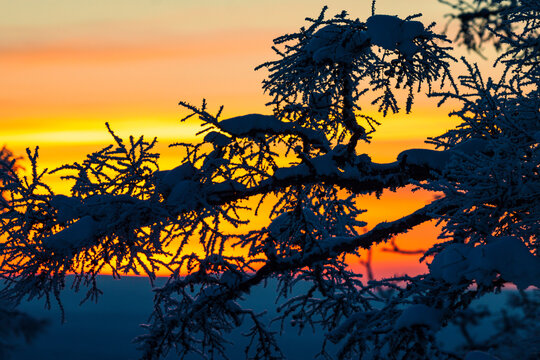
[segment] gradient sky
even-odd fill
[[[354,17],[365,19],[371,14],[371,0],[320,1],[316,0],[92,0],[26,0],[22,1],[0,0],[0,118],[1,124],[0,147],[3,143],[20,155],[26,147],[40,146],[41,166],[51,168],[82,159],[89,152],[108,144],[110,138],[103,124],[107,121],[120,136],[144,134],[149,137],[158,136],[162,157],[161,168],[169,168],[179,161],[178,151],[167,149],[168,144],[181,140],[192,140],[199,127],[195,123],[179,124],[182,113],[177,104],[181,99],[198,105],[204,97],[212,109],[225,105],[225,117],[255,112],[270,113],[264,104],[267,99],[261,92],[261,81],[266,75],[264,71],[253,72],[255,66],[275,58],[271,49],[272,39],[306,24],[303,18],[317,16],[325,3],[329,5],[329,15],[345,9]],[[412,147],[427,147],[422,141],[428,136],[434,136],[453,126],[455,121],[447,117],[448,108],[436,109],[436,100],[419,98],[412,114],[387,117],[375,135],[373,145],[363,148],[375,161],[392,161],[401,150]],[[376,221],[394,219],[423,205],[431,199],[431,195],[412,195],[407,190],[385,196],[380,203],[367,199],[368,220],[373,226]],[[376,12],[404,16],[422,12],[424,24],[435,20],[443,26],[446,8],[434,0],[378,0]],[[433,238],[435,230],[424,229],[413,233],[424,241]],[[69,185],[51,178],[54,188],[66,192]],[[384,254],[384,259],[394,261],[393,257]]]

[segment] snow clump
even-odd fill
[[[56,252],[64,253],[79,249],[82,247],[93,245],[94,241],[94,236],[98,227],[98,223],[90,216],[84,216],[63,230],[44,239],[42,241],[43,246],[47,249]]]
[[[404,20],[400,19],[396,16],[384,15],[374,15],[367,19],[366,24],[368,28],[367,32],[372,44],[377,45],[385,49],[392,51],[399,50],[409,61],[420,48],[414,43],[414,39],[425,34],[424,25],[418,21]]]
[[[156,180],[156,189],[160,194],[165,195],[170,193],[177,183],[186,180],[192,180],[197,173],[197,169],[190,163],[185,163],[179,166],[178,166],[171,170],[158,171],[154,173],[154,177]]]
[[[337,62],[348,62],[359,54],[365,49],[368,42],[368,36],[365,31],[350,31],[346,27],[335,24],[329,24],[316,31],[304,48],[307,54],[312,57],[314,63]]]
[[[50,205],[57,210],[57,219],[60,223],[64,223],[80,217],[80,211],[82,204],[81,200],[77,198],[65,196],[60,194],[52,197],[50,201]]]
[[[231,143],[232,139],[224,134],[215,131],[211,131],[213,132],[209,132],[204,138],[204,141],[207,142],[212,143],[214,146],[219,147],[224,147]]]
[[[219,128],[228,133],[234,136],[244,136],[255,133],[271,131],[278,133],[284,131],[286,125],[272,115],[252,114],[235,117],[223,120],[218,123]]]
[[[403,311],[396,321],[394,328],[398,330],[405,328],[409,328],[413,326],[420,326],[418,325],[426,326],[434,330],[438,330],[441,324],[442,314],[440,310],[433,308],[423,304],[414,304],[402,310]]]
[[[452,244],[448,246],[441,252],[435,256],[429,267],[430,273],[434,278],[443,280],[452,284],[457,284],[464,280],[470,281],[475,280],[478,284],[488,285],[493,281],[498,273],[504,280],[514,283],[521,291],[530,286],[540,287],[540,259],[531,253],[522,241],[517,238],[508,236],[499,238],[491,238],[495,240],[485,245],[475,246],[463,244]]]

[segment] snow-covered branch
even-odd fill
[[[538,43],[539,11],[537,1],[509,1],[500,21],[502,32],[493,31],[507,47],[498,60],[506,69],[498,81],[484,78],[476,65],[464,61],[469,73],[459,77],[459,90],[450,73],[452,57],[440,43],[449,41],[413,16],[402,18],[374,13],[364,21],[349,18],[346,12],[326,19],[326,7],[307,27],[275,39],[277,59],[259,66],[270,72],[262,87],[271,97],[272,115],[250,114],[221,120],[223,107],[211,115],[205,100],[200,108],[181,101],[180,105],[202,124],[200,142],[172,144],[185,154],[180,164],[169,170],[159,169],[154,139],[121,139],[107,126],[114,143],[91,154],[83,161],[51,171],[38,169],[38,151],[28,151],[31,167],[28,177],[8,170],[12,164],[1,157],[0,266],[5,283],[1,294],[17,302],[27,297],[59,300],[67,274],[74,274],[74,288],[88,287],[85,299],[97,300],[100,293],[96,277],[105,268],[118,277],[127,273],[145,273],[154,281],[158,269],[168,268],[172,275],[164,286],[155,289],[155,306],[145,334],[138,339],[145,359],[160,359],[174,348],[180,356],[226,357],[227,334],[247,326],[246,358],[274,359],[283,357],[276,332],[262,315],[244,306],[243,301],[255,287],[275,282],[278,314],[274,320],[283,328],[287,322],[301,331],[308,326],[327,334],[320,353],[328,358],[327,343],[339,344],[338,358],[463,359],[464,352],[443,350],[434,335],[454,319],[469,337],[464,320],[473,300],[513,282],[520,290],[539,285],[540,173],[540,115]],[[366,154],[356,153],[358,143],[368,142],[380,121],[362,113],[361,105],[368,99],[385,115],[399,110],[397,93],[405,90],[407,112],[411,111],[415,93],[425,89],[429,95],[458,101],[462,106],[450,114],[460,119],[460,125],[429,141],[436,149],[406,149],[392,163],[376,163]],[[349,255],[356,255],[432,219],[442,226],[439,236],[421,258],[430,267],[427,274],[366,281],[348,264]],[[362,219],[361,195],[392,191],[409,184],[438,195],[429,205],[393,221],[367,225]],[[69,195],[56,194],[44,181],[44,175],[58,172],[74,184]],[[462,12],[461,19],[493,17],[480,6],[502,5],[501,1],[476,0],[473,15],[463,12],[464,0],[453,7]],[[247,232],[241,229],[265,206],[270,204],[269,225]],[[435,84],[440,85],[439,93],[432,92]],[[202,249],[193,253],[193,243]]]

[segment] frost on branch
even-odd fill
[[[172,144],[186,154],[175,168],[160,171],[153,148],[156,142],[130,138],[128,143],[111,132],[113,144],[88,156],[84,161],[56,169],[74,185],[69,196],[56,194],[47,187],[37,166],[37,153],[29,153],[33,171],[29,178],[6,177],[1,186],[13,200],[2,214],[2,275],[10,280],[2,293],[18,302],[24,297],[59,298],[68,273],[75,273],[74,288],[88,287],[86,298],[95,299],[100,293],[95,275],[106,268],[116,276],[143,270],[152,280],[158,268],[168,268],[172,274],[164,285],[155,289],[154,310],[138,340],[144,359],[159,359],[174,351],[180,356],[226,357],[231,333],[244,330],[246,359],[283,359],[279,334],[293,326],[301,334],[311,328],[326,335],[318,356],[330,359],[457,359],[476,349],[493,349],[508,354],[514,341],[492,342],[472,338],[466,328],[486,313],[473,309],[474,300],[514,283],[519,289],[521,315],[510,314],[498,322],[500,339],[531,339],[531,329],[538,329],[536,299],[523,289],[538,286],[539,168],[540,101],[538,96],[537,53],[531,45],[536,35],[535,4],[524,1],[509,11],[508,21],[527,21],[522,33],[500,39],[509,45],[499,60],[507,70],[500,80],[484,79],[475,65],[465,62],[469,72],[459,77],[460,92],[454,83],[434,94],[432,86],[451,79],[448,65],[453,59],[440,44],[447,40],[419,22],[417,16],[405,18],[375,14],[363,21],[350,19],[345,12],[326,20],[324,11],[305,28],[275,40],[278,59],[260,66],[270,72],[262,87],[272,96],[272,114],[251,114],[222,119],[222,108],[213,113],[204,100],[201,107],[181,102],[182,108],[201,123],[201,142]],[[429,141],[436,149],[405,149],[393,162],[381,164],[356,151],[359,141],[368,141],[378,122],[360,112],[364,99],[375,102],[383,113],[399,110],[394,93],[405,90],[407,111],[411,108],[414,92],[424,90],[444,101],[452,98],[462,105],[450,115],[459,117],[460,125]],[[423,255],[431,270],[425,274],[366,281],[348,265],[350,258],[432,219],[440,223],[442,231],[434,246]],[[403,217],[374,225],[363,222],[362,195],[375,194],[411,185],[434,193],[433,201]],[[272,322],[245,305],[254,287],[275,284],[277,314]],[[437,340],[437,333],[453,323],[460,326],[468,345],[460,349],[445,349]],[[256,227],[251,221],[263,209],[269,209],[269,223]],[[194,244],[203,250],[192,253]]]
[[[14,305],[4,299],[0,299],[0,359],[6,359],[10,358],[10,353],[18,347],[13,345],[17,338],[23,337],[27,343],[31,342],[47,325],[47,321],[34,318],[16,309]],[[12,181],[17,178],[17,174],[21,169],[20,162],[21,158],[17,157],[6,147],[0,148],[0,214],[10,209],[13,199],[9,190]]]
[[[403,91],[407,93],[406,110],[411,110],[415,92],[425,86],[429,90],[437,81],[442,86],[447,80],[453,83],[449,72],[449,62],[454,60],[447,52],[448,48],[439,45],[445,38],[434,33],[431,26],[425,27],[411,17],[404,19],[383,15],[373,15],[365,22],[351,18],[344,12],[330,19],[325,19],[326,7],[317,19],[308,19],[311,23],[309,27],[300,29],[298,33],[284,35],[274,40],[275,45],[283,48],[274,48],[280,59],[263,64],[257,69],[266,68],[269,72],[269,78],[263,82],[263,88],[274,99],[268,104],[274,107],[276,116],[283,120],[316,130],[323,130],[329,139],[341,141],[348,137],[351,150],[358,140],[368,141],[378,122],[374,119],[361,113],[361,102],[366,100],[378,105],[381,112],[386,115],[389,110],[395,113],[400,109],[394,93]],[[389,28],[397,28],[399,32],[391,32]]]
[[[462,44],[471,50],[479,52],[484,49],[485,44],[492,42],[496,49],[501,49],[501,36],[509,36],[515,26],[509,20],[508,12],[514,10],[518,2],[517,0],[438,0],[448,5],[455,11],[447,15],[450,18],[447,24],[447,28],[457,22],[459,27],[454,40],[457,44]],[[528,0],[519,2],[526,3]]]

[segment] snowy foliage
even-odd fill
[[[19,168],[18,162],[20,158],[15,157],[13,153],[9,149],[4,146],[0,150],[0,185],[12,178],[16,172]],[[7,204],[8,199],[6,197],[8,194],[4,192],[2,187],[0,190],[0,211],[4,211],[4,208]]]
[[[447,26],[451,25],[457,20],[459,29],[456,35],[455,42],[461,44],[474,51],[481,52],[484,44],[491,42],[497,49],[501,49],[501,40],[498,34],[507,36],[511,34],[516,24],[509,20],[507,11],[513,12],[519,2],[521,6],[536,1],[532,0],[519,1],[517,0],[440,0],[438,1],[448,5],[455,11],[447,15],[450,19]]]
[[[398,112],[400,108],[396,98],[396,88],[407,94],[406,107],[407,112],[411,110],[415,92],[439,82],[452,81],[449,71],[450,61],[455,60],[447,53],[448,47],[440,46],[446,39],[432,31],[433,24],[425,27],[412,16],[404,19],[393,16],[373,15],[363,22],[358,19],[352,20],[345,11],[331,19],[324,18],[326,7],[317,19],[307,19],[312,24],[296,33],[285,35],[274,40],[277,47],[283,45],[284,49],[273,48],[281,59],[263,64],[257,68],[266,68],[270,73],[268,79],[263,82],[263,88],[273,99],[268,105],[273,107],[276,116],[297,125],[323,132],[332,140],[343,141],[345,137],[351,136],[350,150],[359,139],[367,140],[377,124],[376,120],[361,113],[360,103],[366,100],[378,105],[380,110],[385,114],[389,111]]]
[[[536,298],[524,289],[539,285],[540,181],[539,2],[524,0],[496,8],[504,15],[502,27],[489,28],[490,21],[480,26],[494,34],[504,50],[497,61],[506,68],[500,80],[484,79],[475,65],[466,63],[470,72],[454,81],[450,73],[449,41],[413,16],[404,19],[374,13],[364,21],[349,18],[345,11],[328,20],[325,7],[318,18],[308,19],[310,26],[275,39],[277,59],[259,66],[270,72],[262,87],[271,97],[272,115],[251,114],[221,120],[222,109],[212,115],[204,101],[200,107],[183,102],[179,104],[202,123],[202,142],[173,144],[186,154],[181,164],[170,170],[159,170],[153,141],[130,138],[128,145],[109,129],[115,144],[89,155],[84,161],[56,169],[74,183],[70,196],[56,194],[44,182],[37,165],[38,152],[27,151],[32,165],[30,177],[2,176],[2,191],[8,194],[1,217],[3,241],[0,248],[4,296],[17,302],[25,298],[59,299],[68,273],[76,274],[73,288],[86,287],[86,299],[96,300],[101,293],[95,276],[105,268],[117,276],[142,269],[153,281],[157,268],[167,268],[173,273],[165,285],[155,289],[155,309],[139,341],[143,359],[158,359],[175,350],[180,356],[198,354],[204,358],[226,357],[227,335],[240,328],[247,329],[246,359],[282,359],[277,325],[292,324],[301,332],[310,327],[326,334],[319,357],[346,359],[487,359],[512,352],[512,343],[533,342],[523,358],[538,356],[538,310]],[[462,121],[456,128],[430,140],[439,150],[411,149],[402,152],[393,163],[379,164],[355,150],[360,141],[369,141],[379,122],[361,112],[364,101],[377,105],[382,115],[399,111],[398,94],[404,90],[406,112],[412,109],[415,92],[425,91],[432,96],[459,101],[463,107],[451,113]],[[438,242],[423,255],[431,270],[426,274],[367,281],[348,267],[347,259],[431,219],[443,224]],[[484,314],[469,307],[473,300],[500,290],[507,283],[519,288],[521,314],[507,315],[505,333],[513,339],[497,344],[469,341],[467,348],[447,350],[435,340],[438,330],[457,322],[466,335],[468,323]],[[430,204],[394,221],[377,224],[366,231],[359,196],[412,185],[439,194]],[[270,325],[263,315],[243,306],[242,300],[255,288],[273,279],[277,280],[276,299],[278,315]],[[223,228],[240,228],[267,203],[271,203],[270,224],[254,231],[227,232]],[[476,0],[475,7],[507,2]],[[338,345],[338,354],[329,354],[328,342]],[[200,245],[202,251],[190,252],[192,245]],[[259,203],[252,209],[246,199]]]
[[[46,324],[46,321],[36,319],[16,309],[13,304],[5,301],[0,301],[0,359],[5,359],[10,358],[10,351],[15,349],[13,343],[16,338],[23,337],[27,342],[31,341],[34,337],[42,331]],[[16,157],[8,148],[4,147],[0,150],[0,185],[8,182],[16,176],[17,171],[21,169],[19,162],[20,158]],[[4,211],[9,204],[10,198],[4,191],[3,186],[0,190],[0,214]]]

